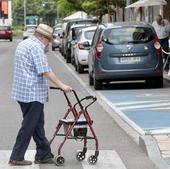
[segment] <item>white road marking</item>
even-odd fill
[[[149,94],[145,93],[147,94],[140,94],[135,96],[140,98],[141,97],[146,97],[144,98],[149,97],[155,97],[153,98],[160,97],[167,97],[167,95],[165,94],[160,94],[148,93]]]
[[[86,154],[86,158],[82,163],[83,169],[128,169],[125,166],[117,153],[117,152],[110,150],[100,150],[99,153],[98,160],[96,164],[95,165],[91,165],[87,162],[87,158],[91,155],[94,155],[94,150],[88,150]]]
[[[169,102],[170,104],[170,100],[154,100],[152,101],[148,100],[146,101],[135,101],[121,102],[112,103],[115,104],[117,106],[131,105],[134,104],[132,105],[139,104],[146,104],[153,103],[157,103],[164,102],[162,103]]]
[[[34,161],[35,150],[29,150],[26,152],[25,159],[28,160],[32,161],[33,163],[32,165],[28,166],[21,166],[23,167],[19,166],[11,166],[8,164],[10,155],[11,155],[11,151],[9,150],[0,150],[0,169],[22,169],[20,168],[25,169],[40,169],[39,165],[38,164],[34,164],[33,160]]]
[[[146,132],[147,134],[160,135],[162,134],[163,135],[167,134],[166,135],[170,134],[170,127],[168,127],[166,128],[155,129],[147,130]]]
[[[117,107],[121,110],[126,110],[135,109],[148,108],[156,108],[166,106],[168,106],[169,108],[170,104],[169,102],[166,103],[165,101],[164,103],[160,103],[160,104],[157,103],[153,104],[141,105],[127,106]]]
[[[149,110],[170,110],[170,109],[169,105],[168,107],[164,107],[152,108]]]

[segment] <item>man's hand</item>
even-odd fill
[[[59,87],[65,92],[71,92],[73,90],[72,87],[71,87],[67,85],[63,84]]]

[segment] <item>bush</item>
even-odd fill
[[[17,38],[22,38],[23,34],[23,26],[14,26],[13,29],[13,36]]]

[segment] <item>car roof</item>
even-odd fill
[[[145,22],[132,21],[130,22],[118,22],[110,23],[102,24],[103,26],[107,28],[122,27],[126,26],[141,27],[151,27],[151,25],[149,23]]]
[[[85,24],[82,23],[80,24],[74,24],[71,26],[71,30],[73,28],[77,28],[86,26],[90,26],[92,24],[83,23]]]
[[[90,27],[83,28],[82,31],[85,31],[94,30],[98,27],[96,26],[88,26]]]

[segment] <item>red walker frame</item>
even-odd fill
[[[79,139],[84,140],[84,145],[83,150],[77,153],[76,157],[78,161],[81,161],[85,159],[85,155],[87,151],[87,147],[86,147],[88,138],[89,139],[94,139],[95,141],[95,154],[90,156],[89,155],[88,162],[90,164],[96,164],[98,155],[99,155],[99,146],[97,137],[94,131],[92,126],[93,122],[91,119],[87,110],[88,107],[94,103],[97,99],[96,97],[91,96],[87,96],[81,99],[80,100],[76,92],[73,89],[72,91],[77,101],[74,105],[72,105],[67,95],[62,89],[55,87],[50,87],[50,89],[52,89],[61,90],[63,93],[66,99],[68,106],[68,108],[63,118],[64,119],[59,120],[59,123],[57,124],[55,133],[53,135],[52,140],[51,138],[50,143],[51,145],[53,141],[56,136],[62,136],[65,138],[64,139],[61,143],[58,149],[58,156],[55,157],[55,163],[60,166],[64,164],[65,160],[64,157],[61,156],[61,150],[63,146],[67,139]],[[76,136],[72,136],[71,132],[74,130],[75,125],[87,125],[89,128],[91,132],[92,136],[80,136],[82,137]],[[63,134],[59,134],[59,131],[62,125],[64,126],[65,125],[69,126],[65,133]],[[86,100],[90,100],[91,99],[93,101],[89,103],[89,104],[84,107],[83,108],[82,101]],[[66,119],[71,112],[74,117],[74,119]],[[85,119],[83,120],[80,119],[80,116],[83,115]],[[76,106],[79,106],[80,110],[79,112],[77,111]]]

